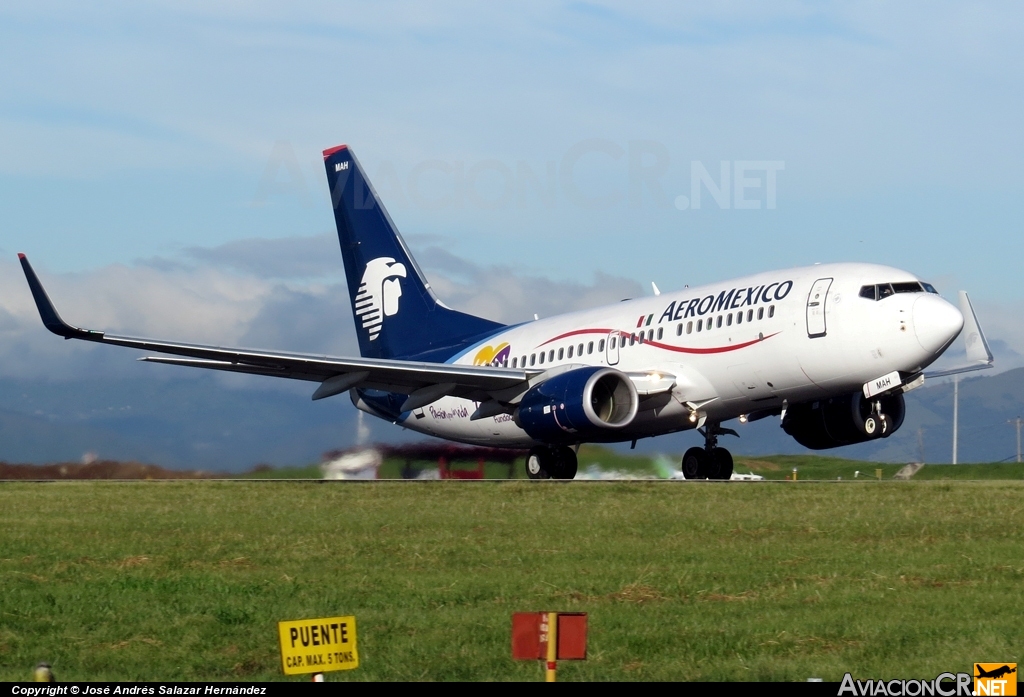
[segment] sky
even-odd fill
[[[10,0],[0,10],[0,375],[71,379],[83,371],[115,371],[131,353],[55,340],[40,327],[14,255],[27,252],[65,318],[79,325],[137,335],[345,355],[356,349],[320,152],[342,142],[356,152],[441,298],[454,307],[511,322],[649,293],[652,280],[663,292],[774,268],[833,261],[871,261],[905,268],[931,282],[948,298],[968,289],[1004,369],[1024,364],[1021,291],[1024,79],[1024,6],[1013,3],[567,3],[109,2],[97,4]]]

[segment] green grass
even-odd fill
[[[433,679],[439,680],[542,679],[540,664],[509,660],[511,612],[556,609],[590,613],[589,661],[560,665],[560,679],[729,680],[839,680],[846,670],[860,677],[933,677],[940,672],[966,670],[973,661],[1022,661],[1024,485],[1014,482],[868,482],[860,483],[457,483],[82,482],[0,485],[0,680],[27,680],[36,661],[50,661],[59,680],[281,679],[275,626],[278,620],[355,614],[362,667],[327,679]]]

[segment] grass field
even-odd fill
[[[846,670],[860,677],[933,677],[940,672],[966,670],[973,661],[1024,661],[1021,588],[1024,581],[1024,484],[1013,482],[692,483],[666,482],[602,483],[448,483],[185,482],[0,484],[0,680],[25,680],[36,662],[48,659],[59,679],[281,679],[275,630],[277,620],[356,614],[362,666],[354,672],[329,674],[327,679],[541,679],[541,665],[510,661],[510,613],[550,609],[590,613],[589,661],[560,665],[560,679],[727,680],[839,680]]]

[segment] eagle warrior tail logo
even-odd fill
[[[408,275],[405,265],[390,257],[379,257],[368,262],[363,275],[354,304],[355,314],[361,319],[362,327],[368,331],[370,341],[376,340],[380,333],[384,317],[397,315],[399,308],[399,300],[402,294],[401,284],[398,278],[404,278]]]

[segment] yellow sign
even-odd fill
[[[1010,697],[1017,694],[1017,663],[974,663],[974,694],[980,697],[996,696],[1005,697]]]
[[[283,671],[287,675],[354,669],[358,667],[358,655],[356,643],[356,624],[354,616],[278,622]]]

